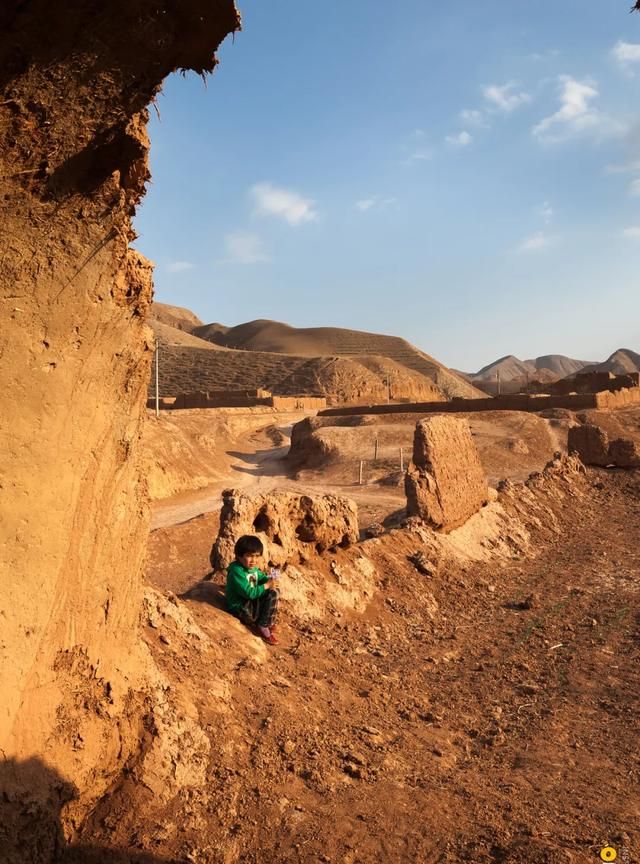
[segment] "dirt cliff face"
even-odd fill
[[[146,495],[138,464],[138,442],[152,348],[144,319],[152,295],[151,264],[128,248],[134,236],[130,221],[148,178],[146,109],[166,75],[177,68],[191,68],[202,74],[214,68],[213,50],[240,23],[232,1],[185,0],[155,3],[132,0],[103,4],[74,0],[63,7],[39,0],[4,4],[0,16],[0,369],[4,405],[0,420],[0,490],[4,499],[0,529],[0,705],[0,751],[15,761],[40,758],[78,788],[81,802],[99,795],[133,746],[135,721],[123,720],[144,664],[137,654],[141,559],[147,530]]]

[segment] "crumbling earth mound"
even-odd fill
[[[577,453],[585,464],[600,466],[608,466],[624,468],[633,468],[640,467],[640,438],[637,421],[640,411],[636,408],[630,410],[609,412],[586,412],[578,417],[584,422],[569,429],[568,436],[568,451]]]
[[[414,438],[413,457],[405,478],[408,515],[418,517],[433,527],[448,531],[461,525],[488,501],[488,485],[467,420],[442,415],[423,419],[416,424]]]
[[[312,496],[277,490],[260,495],[250,495],[237,490],[226,490],[223,495],[219,534],[211,550],[211,563],[214,570],[223,570],[235,559],[234,544],[241,535],[252,534],[258,536],[265,547],[265,560],[271,567],[290,563],[303,563],[327,550],[335,552],[339,548],[347,548],[358,541],[358,527],[357,508],[350,499],[333,495]]]
[[[362,415],[310,417],[295,424],[292,430],[291,445],[287,461],[301,480],[340,483],[357,477],[360,459],[365,462],[365,482],[392,482],[400,467],[400,448],[403,448],[404,468],[412,453],[416,414]],[[566,449],[567,429],[574,421],[572,417],[546,418],[531,413],[512,411],[493,411],[458,415],[467,419],[489,483],[494,486],[504,477],[517,481],[525,480],[532,471],[541,470],[557,450]]]
[[[144,692],[153,670],[138,637],[142,559],[147,536],[146,492],[139,464],[139,440],[152,348],[144,320],[152,295],[150,263],[128,247],[134,236],[130,221],[148,178],[146,112],[166,75],[178,68],[212,71],[215,47],[240,24],[232,1],[171,3],[74,0],[67,4],[7,2],[0,9],[0,303],[0,375],[4,405],[0,421],[0,474],[12,504],[4,508],[0,534],[0,620],[0,753],[17,770],[5,773],[13,809],[4,820],[3,862],[46,860],[54,823],[59,834],[73,829],[91,804],[103,794],[140,745],[142,718],[151,711]],[[11,830],[11,821],[23,794],[27,810],[34,795],[53,820],[36,822],[29,836]]]

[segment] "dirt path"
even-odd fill
[[[236,440],[227,452],[231,458],[230,467],[232,474],[227,480],[196,490],[186,492],[152,503],[151,531],[185,522],[202,514],[221,510],[221,490],[231,487],[250,489],[257,492],[263,492],[275,487],[300,491],[312,491],[318,494],[344,494],[356,501],[364,518],[371,521],[382,520],[385,516],[405,505],[404,492],[399,486],[393,492],[375,485],[367,486],[345,483],[339,486],[322,482],[321,471],[312,479],[306,477],[302,483],[292,477],[285,460],[289,447],[288,440],[291,433],[292,423],[256,431]],[[276,433],[286,438],[287,442],[283,447],[273,443],[274,429]]]

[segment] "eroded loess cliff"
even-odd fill
[[[13,841],[34,844],[34,813],[57,810],[69,798],[68,824],[72,824],[105,789],[139,743],[143,705],[138,695],[148,669],[137,636],[141,589],[140,570],[147,529],[146,493],[139,469],[138,444],[151,356],[150,335],[143,321],[152,296],[151,264],[128,248],[134,236],[130,221],[148,178],[147,107],[167,74],[180,67],[204,74],[215,67],[214,48],[240,24],[232,0],[183,0],[49,3],[5,2],[0,13],[0,371],[4,406],[0,418],[0,707],[1,787],[10,794],[13,817],[20,813],[20,801],[31,800],[30,835]],[[56,837],[47,837],[28,860],[44,860]]]

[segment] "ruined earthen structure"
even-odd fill
[[[165,410],[188,409],[213,409],[223,407],[246,407],[265,406],[284,411],[312,411],[325,409],[327,405],[327,399],[323,396],[274,396],[270,391],[261,389],[253,390],[215,391],[184,393],[174,397],[163,397],[158,400],[159,408]],[[155,398],[148,398],[147,403],[147,408],[155,408]]]
[[[151,264],[128,247],[134,236],[130,221],[148,178],[147,108],[167,74],[181,67],[203,75],[214,68],[214,48],[240,24],[232,0],[159,2],[113,0],[109,5],[77,0],[65,4],[7,1],[0,11],[0,293],[0,376],[4,400],[0,425],[0,485],[4,499],[0,529],[0,741],[2,790],[31,814],[28,835],[21,839],[3,816],[3,860],[12,861],[8,840],[21,844],[25,860],[44,861],[57,840],[54,832],[37,825],[63,824],[37,816],[59,811],[67,800],[65,830],[69,832],[94,800],[101,796],[139,744],[144,703],[141,696],[147,662],[138,645],[141,586],[140,571],[147,531],[146,495],[137,460],[141,418],[145,403],[151,355],[144,317],[152,297]]]
[[[601,392],[550,396],[544,395],[513,395],[494,398],[477,399],[454,398],[449,402],[413,402],[401,405],[395,404],[379,405],[375,404],[329,408],[320,412],[322,416],[342,416],[362,414],[424,413],[464,413],[500,410],[505,411],[528,411],[535,412],[560,408],[576,411],[591,409],[612,409],[640,403],[640,387],[634,386],[621,388],[615,392],[606,390]]]
[[[604,467],[609,466],[624,468],[635,468],[640,467],[640,447],[637,442],[627,438],[616,438],[611,441],[606,431],[596,424],[588,423],[570,428],[568,434],[568,451],[578,455],[584,464]]]
[[[358,541],[358,521],[356,504],[350,499],[334,495],[308,496],[285,491],[270,491],[261,495],[249,495],[233,489],[224,491],[219,533],[211,551],[211,563],[214,570],[223,570],[234,558],[234,545],[240,535],[251,534],[260,536],[265,548],[265,562],[273,566],[303,562],[316,555],[332,549],[347,547]]]
[[[408,515],[419,517],[434,528],[449,531],[461,525],[488,501],[488,485],[468,423],[465,419],[440,416],[433,416],[417,423],[414,438],[413,458],[405,478]]]

